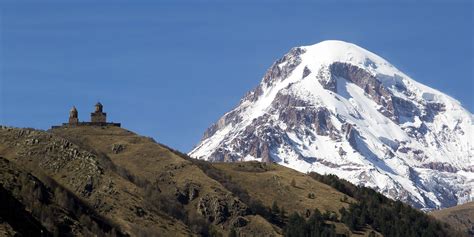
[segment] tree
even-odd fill
[[[283,206],[280,208],[280,217],[282,222],[285,222],[286,216],[286,212]]]
[[[307,237],[318,236],[327,236],[329,237],[336,236],[335,226],[331,224],[326,224],[324,217],[318,209],[315,209],[307,220],[295,212],[288,218],[288,222],[284,229],[284,235],[288,237],[304,237],[309,236]]]
[[[228,237],[237,237],[237,233],[235,229],[235,228],[232,227],[230,230],[229,235],[228,233]]]
[[[305,233],[304,226],[305,228],[305,219],[298,214],[298,213],[295,212],[289,216],[287,226],[286,224],[285,231],[285,236],[290,237],[301,237],[306,236]]]
[[[280,207],[279,209],[278,205],[276,201],[273,201],[272,207],[271,211],[272,209],[272,214],[277,215],[280,213]]]

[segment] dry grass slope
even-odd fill
[[[460,231],[467,233],[470,236],[474,236],[474,202],[470,202],[465,204],[437,211],[431,212],[430,214],[439,220],[449,223],[453,227]]]
[[[307,175],[285,167],[275,164],[252,162],[245,162],[243,163],[213,163],[214,166],[230,176],[233,181],[241,185],[249,194],[253,198],[260,201],[266,206],[270,207],[275,203],[289,214],[296,212],[304,215],[317,209],[322,213],[327,212],[336,213],[339,217],[339,210],[343,207],[348,207],[348,203],[357,201],[325,184],[319,182]],[[372,229],[368,228],[364,231],[356,232],[351,232],[343,223],[332,223],[336,225],[336,232],[342,234],[353,236],[368,236]]]
[[[48,132],[29,129],[19,129],[0,127],[0,154],[1,160],[0,187],[6,197],[13,197],[25,205],[26,215],[40,222],[40,226],[50,232],[58,231],[57,224],[40,213],[60,213],[70,232],[77,236],[115,236],[119,235],[142,236],[194,236],[226,236],[234,231],[240,236],[280,236],[284,234],[285,223],[292,213],[296,212],[303,216],[314,214],[316,209],[332,218],[324,220],[328,224],[334,224],[337,233],[349,236],[368,236],[372,228],[367,226],[356,232],[351,232],[349,228],[340,221],[340,209],[358,201],[309,176],[279,165],[254,162],[236,163],[211,163],[194,160],[155,141],[118,127],[84,127],[56,128]],[[4,220],[0,214],[0,235],[13,236],[19,227]],[[28,189],[37,194],[39,185],[50,201],[38,202],[44,195],[28,198]],[[275,205],[284,210],[278,217],[267,215]],[[44,209],[33,211],[35,205]],[[28,185],[32,180],[36,180],[34,186]],[[24,211],[19,203],[17,210]],[[90,227],[96,221],[95,228]]]
[[[238,183],[248,191],[251,196],[263,202],[266,206],[270,206],[275,202],[289,212],[295,212],[305,213],[307,210],[312,211],[317,208],[322,212],[328,211],[333,212],[337,212],[343,207],[348,207],[347,203],[342,202],[345,195],[337,191],[331,187],[316,181],[310,177],[294,170],[279,165],[250,162],[248,163],[216,163],[215,166],[231,176],[234,181]],[[347,202],[355,201],[349,198]],[[259,169],[256,167],[264,167]]]
[[[34,177],[46,177],[54,181],[102,215],[107,217],[117,224],[123,232],[140,234],[143,230],[147,230],[172,235],[188,236],[190,232],[186,225],[162,212],[150,210],[145,213],[140,213],[146,202],[144,198],[144,190],[118,174],[108,167],[106,160],[75,143],[55,135],[39,131],[19,129],[0,129],[0,155],[13,163],[24,168],[25,172],[31,173]]]
[[[218,231],[225,235],[234,224],[233,222],[240,216],[246,218],[250,224],[238,228],[240,235],[253,235],[257,236],[263,233],[269,236],[278,236],[277,229],[261,217],[248,215],[245,204],[241,203],[237,198],[217,181],[208,177],[202,170],[191,162],[179,156],[157,143],[152,139],[140,136],[126,130],[116,127],[110,127],[105,129],[94,127],[82,127],[53,130],[53,133],[65,138],[90,149],[94,153],[107,157],[118,167],[126,171],[137,180],[144,180],[155,184],[169,197],[184,194],[183,207],[188,215],[197,216],[204,214],[211,223],[216,226]],[[194,197],[190,195],[190,187],[196,193]],[[221,208],[227,209],[223,211],[217,210]]]

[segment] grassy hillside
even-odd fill
[[[212,177],[221,182],[244,200],[250,203],[250,206],[258,209],[260,205],[266,207],[269,211],[260,213],[271,221],[273,218],[275,224],[285,228],[291,214],[296,213],[309,217],[317,210],[322,213],[336,217],[335,221],[328,220],[324,221],[329,225],[334,225],[335,233],[354,236],[367,236],[371,231],[370,227],[363,230],[351,232],[345,225],[336,221],[339,214],[339,210],[344,207],[348,207],[349,203],[356,201],[331,187],[315,180],[309,176],[276,164],[254,162],[236,163],[210,163],[199,161],[193,161],[200,166]]]
[[[262,231],[266,235],[278,235],[277,229],[260,217],[248,214],[248,207],[218,182],[207,176],[199,167],[177,155],[149,138],[139,136],[123,129],[115,127],[100,129],[92,127],[82,127],[84,128],[62,129],[54,130],[53,133],[68,139],[89,149],[93,152],[111,160],[122,175],[127,177],[139,186],[143,187],[146,191],[149,199],[154,200],[158,199],[160,203],[167,202],[160,207],[167,213],[193,227],[194,232],[205,234],[209,231],[199,230],[200,226],[207,222],[215,227],[216,231],[225,234],[233,227],[239,227],[239,231],[245,234],[251,234]],[[253,221],[264,224],[259,228],[253,228],[259,226],[252,223],[244,226],[239,226],[237,222],[242,219],[249,223]],[[198,221],[188,219],[194,216]]]
[[[55,129],[47,132],[28,129],[17,129],[1,127],[0,133],[0,194],[2,210],[10,210],[0,214],[0,235],[12,236],[16,233],[28,236],[42,235],[109,236],[331,236],[380,236],[383,230],[368,218],[361,220],[355,211],[366,197],[357,192],[358,188],[338,185],[318,176],[303,174],[278,165],[253,162],[243,163],[211,163],[195,160],[154,141],[117,127],[83,127]],[[412,218],[423,220],[428,226],[419,226],[419,233],[425,233],[429,226],[439,227],[432,232],[436,235],[450,233],[451,229],[417,212]],[[383,203],[375,203],[376,208],[392,205],[384,199]],[[348,216],[356,216],[356,222],[348,220]],[[398,211],[388,208],[387,213]],[[402,210],[413,210],[405,206]],[[4,213],[17,213],[12,216]]]
[[[355,236],[359,235],[368,236],[466,236],[461,232],[457,231],[450,227],[449,224],[440,222],[420,211],[398,201],[394,201],[369,188],[356,186],[345,180],[340,179],[333,175],[320,175],[316,173],[303,174],[279,165],[254,162],[236,163],[210,163],[188,158],[203,169],[207,174],[220,182],[226,187],[247,202],[251,208],[271,222],[283,228],[284,236],[334,236],[338,235]],[[267,211],[262,211],[260,205],[267,207]],[[279,214],[281,210],[285,210],[286,215]],[[186,159],[186,155],[175,152]]]
[[[58,128],[49,132],[6,128],[0,129],[0,155],[13,163],[26,168],[28,172],[35,176],[47,177],[56,182],[95,210],[115,223],[120,231],[131,236],[154,236],[158,233],[164,236],[210,235],[212,236],[227,235],[230,231],[235,229],[243,235],[252,236],[263,234],[269,236],[279,236],[279,228],[267,222],[263,217],[256,215],[249,215],[248,207],[218,182],[210,178],[198,167],[150,139],[116,127],[103,128],[99,127]]]
[[[55,236],[62,235],[89,236],[94,235],[98,233],[102,234],[106,233],[110,236],[124,236],[125,234],[118,229],[118,224],[106,217],[98,213],[89,205],[81,200],[74,194],[59,184],[45,176],[37,177],[30,172],[8,160],[0,156],[0,208],[2,211],[0,217],[1,222],[0,236],[13,236],[16,234],[22,236],[40,236]]]
[[[49,202],[61,206],[66,215],[73,219],[80,219],[75,213],[76,206],[82,207],[87,205],[92,210],[114,222],[120,232],[141,234],[141,232],[148,232],[175,233],[182,236],[186,236],[191,232],[187,226],[163,212],[154,209],[149,201],[145,199],[145,190],[140,188],[128,179],[120,175],[108,158],[92,153],[88,150],[68,140],[50,133],[24,129],[0,129],[0,155],[17,167],[22,167],[19,171],[38,180],[37,183],[43,183],[48,192],[54,194],[53,199]],[[27,210],[35,210],[37,201],[32,201],[33,205],[29,205],[26,201],[28,192],[24,192],[18,199],[25,205]],[[5,188],[12,184],[9,180],[1,179],[1,184]],[[39,214],[32,213],[36,219],[41,220],[45,212],[41,211]],[[15,195],[14,189],[10,188],[8,192]],[[76,205],[74,200],[80,201],[82,205]],[[52,233],[57,230],[53,228],[47,229]],[[54,216],[47,216],[46,219],[54,219]],[[87,229],[89,223],[81,225]],[[107,232],[98,229],[97,232]],[[85,216],[90,216],[87,212]]]
[[[340,221],[352,230],[360,230],[364,228],[368,225],[380,233],[385,236],[414,236],[464,236],[464,234],[451,228],[449,224],[440,222],[420,211],[415,209],[410,206],[399,201],[395,201],[386,197],[370,188],[356,186],[345,180],[341,179],[334,175],[321,175],[313,172],[308,175],[315,179],[329,185],[358,201],[350,203],[349,208],[343,208],[338,212],[341,214]]]
[[[474,236],[474,202],[470,202],[465,204],[441,210],[436,211],[429,213],[437,219],[448,223],[452,226],[458,230],[468,234],[470,236]]]

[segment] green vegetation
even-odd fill
[[[315,173],[308,174],[315,179],[331,186],[360,202],[351,203],[348,209],[342,208],[340,211],[341,217],[341,221],[349,227],[352,231],[360,230],[369,225],[377,231],[386,236],[457,236],[458,233],[453,233],[447,224],[443,224],[435,220],[424,213],[413,208],[399,201],[394,201],[377,192],[372,189],[360,186],[358,187],[333,175],[320,175]]]
[[[235,228],[231,228],[231,229],[229,233],[228,237],[237,237],[238,236],[236,230],[235,232]]]
[[[335,226],[332,224],[328,224],[327,221],[331,219],[329,215],[324,215],[317,209],[306,219],[295,212],[289,216],[288,221],[284,229],[285,236],[290,237],[328,237],[337,236]]]

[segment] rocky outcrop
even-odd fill
[[[303,125],[307,127],[315,127],[318,135],[326,136],[332,133],[335,128],[331,121],[331,113],[327,108],[323,107],[317,107],[313,106],[307,102],[289,94],[285,93],[279,93],[276,97],[272,104],[272,110],[276,111],[280,119],[285,122],[288,126],[290,130],[294,128],[300,127]]]
[[[398,97],[393,96],[392,99],[396,115],[397,115],[398,121],[402,123],[407,121],[412,122],[414,122],[414,117],[420,115],[420,111],[416,105],[412,102]]]
[[[285,137],[279,136],[275,134],[281,134],[282,130],[279,128],[274,126],[266,127],[260,130],[256,131],[255,127],[249,126],[238,139],[231,146],[224,148],[215,150],[212,155],[212,161],[220,161],[229,162],[240,161],[244,158],[248,156],[256,158],[262,159],[262,162],[273,162],[272,151],[280,146],[285,143]],[[233,147],[241,144],[246,144],[246,149],[242,150],[238,155],[232,151]]]
[[[127,145],[121,144],[113,144],[112,148],[112,152],[116,154],[117,154],[125,150],[126,146]]]
[[[316,78],[320,84],[321,84],[324,89],[334,92],[337,92],[337,86],[336,77],[331,76],[331,73],[328,67],[327,66],[323,66],[318,72],[316,76]]]
[[[290,50],[290,52],[285,55],[274,63],[266,73],[263,78],[263,82],[265,83],[267,87],[276,82],[280,80],[286,79],[291,72],[301,63],[300,55],[304,53],[304,49],[297,47],[299,48],[294,48]]]
[[[238,228],[246,226],[249,222],[249,220],[248,219],[241,216],[236,217],[232,222],[231,225],[234,227]]]
[[[444,172],[456,173],[458,170],[457,168],[448,163],[438,162],[430,162],[422,165],[423,168],[428,168],[430,169],[439,171]]]
[[[48,134],[40,131],[25,129],[4,128],[0,130],[0,141],[2,144],[21,147],[18,152],[17,159],[35,163],[40,167],[50,172],[55,173],[60,170],[69,174],[67,177],[68,184],[72,186],[76,192],[80,193],[84,196],[89,196],[94,188],[99,185],[100,176],[104,173],[98,162],[98,158],[92,153],[82,150],[76,145],[65,139]]]
[[[244,204],[236,198],[229,195],[223,195],[221,196],[216,196],[206,195],[200,198],[198,202],[197,207],[198,212],[207,218],[207,220],[215,224],[220,224],[234,218],[244,215],[248,214],[248,209],[245,204]]]
[[[398,121],[398,117],[396,115],[392,100],[392,94],[383,86],[381,82],[365,70],[359,67],[349,64],[345,63],[335,62],[328,67],[331,73],[331,80],[335,81],[337,77],[343,78],[355,84],[364,90],[377,104],[381,105],[380,112],[389,118],[395,121]]]
[[[304,78],[308,76],[311,72],[311,71],[306,65],[305,68],[304,67],[302,78]]]
[[[348,141],[351,146],[357,150],[357,142],[356,140],[359,135],[359,134],[352,124],[346,123],[342,126],[341,132],[344,134],[345,137]]]
[[[191,202],[196,199],[199,195],[201,190],[201,185],[193,182],[187,182],[183,189],[179,191],[177,195],[180,202],[184,204],[187,204]]]

